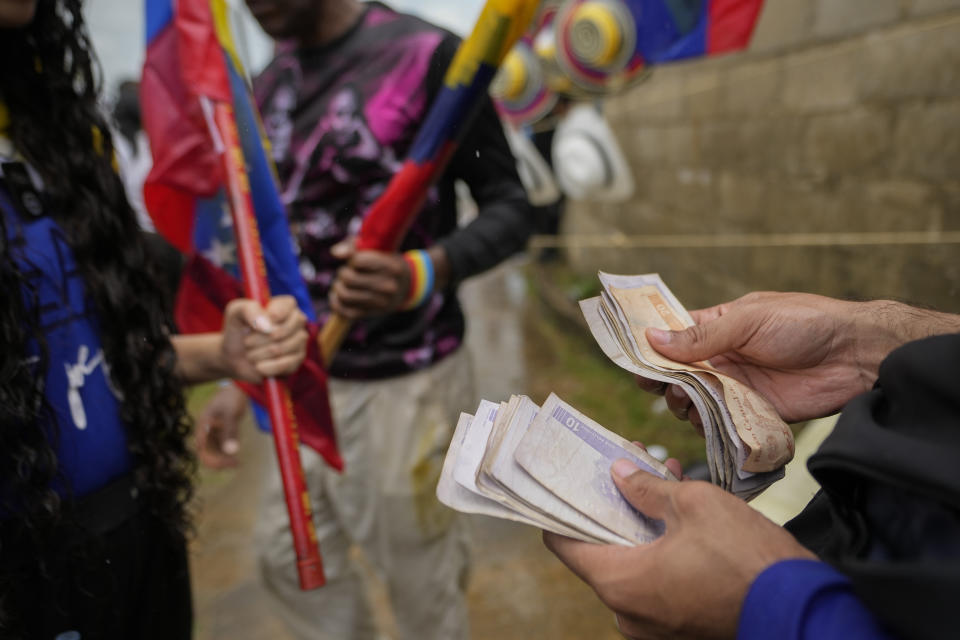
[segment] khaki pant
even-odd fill
[[[464,593],[468,561],[468,549],[462,520],[436,500],[435,491],[444,458],[459,412],[474,403],[470,362],[464,348],[429,369],[388,380],[358,382],[331,380],[330,391],[339,442],[347,470],[342,476],[326,466],[315,452],[302,446],[301,453],[328,584],[315,591],[303,592],[299,589],[286,509],[279,475],[272,465],[256,531],[260,575],[279,615],[299,638],[341,640],[376,638],[376,631],[363,581],[348,552],[352,544],[360,545],[387,585],[400,640],[453,640],[469,637]]]

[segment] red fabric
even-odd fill
[[[709,8],[707,42],[707,55],[737,50],[745,48],[749,43],[761,9],[763,5],[763,0],[710,0]]]
[[[447,142],[434,160],[421,164],[408,159],[391,180],[384,192],[373,205],[365,217],[357,239],[357,249],[363,249],[385,251],[396,251],[413,221],[419,213],[431,186],[436,180],[457,146],[454,142]]]
[[[223,311],[231,300],[243,297],[243,289],[240,282],[199,254],[192,254],[188,259],[182,274],[175,307],[175,321],[180,332],[186,334],[214,332],[220,331],[223,323]]]
[[[327,379],[317,341],[318,326],[313,324],[309,327],[310,333],[306,358],[299,369],[285,379],[291,395],[300,441],[318,452],[331,467],[342,472],[344,464],[338,450],[327,386]],[[193,254],[186,264],[177,297],[175,316],[179,330],[184,333],[197,333],[219,331],[222,325],[224,309],[231,300],[242,297],[243,291],[240,282],[199,255]],[[262,405],[266,405],[266,395],[262,385],[235,382],[247,395]]]
[[[194,95],[207,97],[216,102],[231,102],[232,98],[229,79],[224,59],[224,52],[217,37],[209,0],[177,0],[174,16],[174,27],[177,32],[179,58],[184,82]]]
[[[173,22],[153,39],[148,48],[141,81],[141,102],[144,128],[151,142],[153,165],[144,185],[145,204],[158,230],[182,251],[188,252],[191,248],[195,198],[214,196],[223,181],[220,163],[214,148],[199,99],[202,95],[218,101],[229,101],[231,97],[224,55],[215,33],[208,0],[178,0]]]

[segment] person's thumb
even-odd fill
[[[333,257],[340,260],[349,260],[356,251],[356,246],[355,239],[351,237],[340,242],[331,247],[330,252]]]
[[[677,484],[660,478],[653,474],[643,470],[631,461],[626,459],[619,459],[611,466],[611,473],[615,483],[625,499],[639,511],[649,517],[662,520],[666,518],[669,501],[669,495],[673,485]]]
[[[654,349],[666,357],[679,362],[690,363],[707,360],[713,357],[736,349],[743,339],[744,333],[741,327],[737,327],[728,314],[719,318],[678,331],[669,331],[652,328],[646,330],[647,340]]]
[[[238,299],[230,302],[227,307],[225,314],[228,322],[238,322],[263,334],[270,334],[273,330],[274,326],[266,312],[254,300]]]

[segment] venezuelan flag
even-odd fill
[[[245,175],[253,207],[271,293],[293,295],[310,321],[316,321],[315,313],[299,269],[273,167],[268,156],[262,127],[230,34],[226,2],[222,0],[145,0],[147,54],[141,82],[141,98],[144,126],[150,140],[155,163],[143,186],[145,202],[158,231],[184,253],[191,255],[178,297],[177,319],[181,332],[218,331],[225,302],[243,293],[235,278],[238,272],[236,240],[229,211],[220,159],[224,141],[213,121],[212,104],[229,103],[235,118]],[[301,441],[317,450],[332,466],[342,470],[343,463],[336,446],[321,359],[315,350],[290,382]],[[263,391],[249,385],[240,385],[256,399],[263,403]]]

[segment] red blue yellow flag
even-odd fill
[[[237,246],[226,195],[220,157],[224,143],[213,121],[213,104],[228,103],[235,117],[240,146],[238,150],[248,185],[271,293],[293,295],[306,315],[315,322],[315,314],[299,270],[292,239],[257,112],[229,34],[225,4],[220,0],[145,0],[147,53],[140,87],[144,126],[150,140],[155,163],[144,185],[144,199],[157,230],[183,252],[191,255],[179,294],[177,322],[184,333],[219,330],[223,305],[243,292],[235,279],[238,272]],[[342,470],[342,460],[337,449],[326,389],[326,375],[315,351],[290,382],[301,440],[319,452],[331,466]],[[262,391],[247,385],[244,390],[262,402]]]

